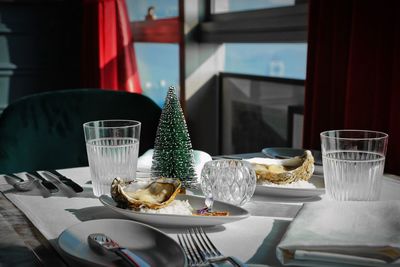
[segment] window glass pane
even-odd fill
[[[213,13],[226,13],[231,12],[244,11],[260,9],[273,8],[287,6],[291,6],[295,4],[295,0],[254,0],[250,1],[238,0],[214,0],[214,9]]]
[[[154,7],[154,13],[156,19],[171,17],[176,17],[179,15],[178,8],[178,0],[126,0],[129,16],[131,21],[141,21],[145,20],[149,7]]]
[[[161,107],[163,106],[168,87],[172,85],[176,87],[178,95],[179,93],[179,49],[177,44],[142,43],[134,43],[136,57],[139,70],[139,75],[143,92],[143,94],[151,98]]]
[[[295,113],[290,111],[303,108],[304,98],[304,85],[293,83],[284,83],[265,80],[255,80],[250,78],[238,78],[233,75],[225,75],[222,81],[222,105],[221,110],[222,114],[221,125],[222,154],[248,153],[261,150],[266,147],[289,147],[294,145],[302,146],[294,143],[290,136],[298,136],[302,131],[302,125],[297,125],[293,126],[289,124],[289,116],[293,117]]]
[[[225,44],[225,72],[247,74],[265,76],[290,78],[305,79],[306,69],[307,45],[304,43],[279,44],[279,43],[274,44],[268,43],[259,44],[254,43],[248,44],[241,44],[236,43],[232,44]]]

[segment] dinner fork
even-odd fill
[[[201,256],[198,251],[190,240],[188,232],[183,234],[177,234],[178,241],[180,245],[184,251],[185,254],[188,262],[188,266],[192,267],[209,266],[211,265],[206,261],[206,259]]]
[[[188,260],[190,266],[226,266],[230,266],[243,267],[248,266],[236,258],[231,256],[224,256],[215,246],[211,241],[205,232],[201,227],[196,228],[191,228],[184,234],[178,235],[178,240],[180,244],[184,250],[187,256]]]

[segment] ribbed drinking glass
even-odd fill
[[[111,184],[114,178],[119,177],[126,181],[135,179],[136,174],[139,146],[140,133],[141,123],[137,121],[125,120],[105,120],[101,121],[96,121],[88,122],[83,125],[86,143],[87,152],[91,175],[94,195],[99,196],[104,194],[110,196]]]
[[[327,196],[332,199],[337,200],[377,200],[380,195],[388,139],[388,135],[382,132],[358,130],[333,130],[320,133],[324,175]]]

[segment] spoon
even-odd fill
[[[105,251],[110,251],[115,253],[132,266],[137,267],[150,267],[150,265],[143,260],[143,259],[126,248],[119,247],[119,244],[104,234],[102,233],[93,233],[88,236],[88,242],[90,247],[101,254],[104,254]]]
[[[4,177],[8,183],[12,185],[15,189],[19,191],[26,192],[32,190],[35,185],[36,179],[24,180],[20,178],[20,181],[15,181],[18,179],[13,177],[15,176],[5,175],[4,176]]]

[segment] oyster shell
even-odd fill
[[[300,156],[288,159],[280,159],[258,158],[249,159],[256,173],[258,183],[264,181],[271,182],[277,184],[286,184],[294,182],[301,180],[308,180],[312,175],[314,171],[314,158],[310,150],[306,150],[303,156]]]
[[[128,188],[129,183],[125,183],[121,178],[118,177],[113,180],[111,187],[111,195],[114,200],[120,205],[131,208],[135,209],[139,209],[145,207],[152,209],[159,209],[164,207],[171,203],[179,192],[180,191],[181,183],[178,179],[161,178],[149,184],[143,188],[138,189],[134,191],[129,191]]]

